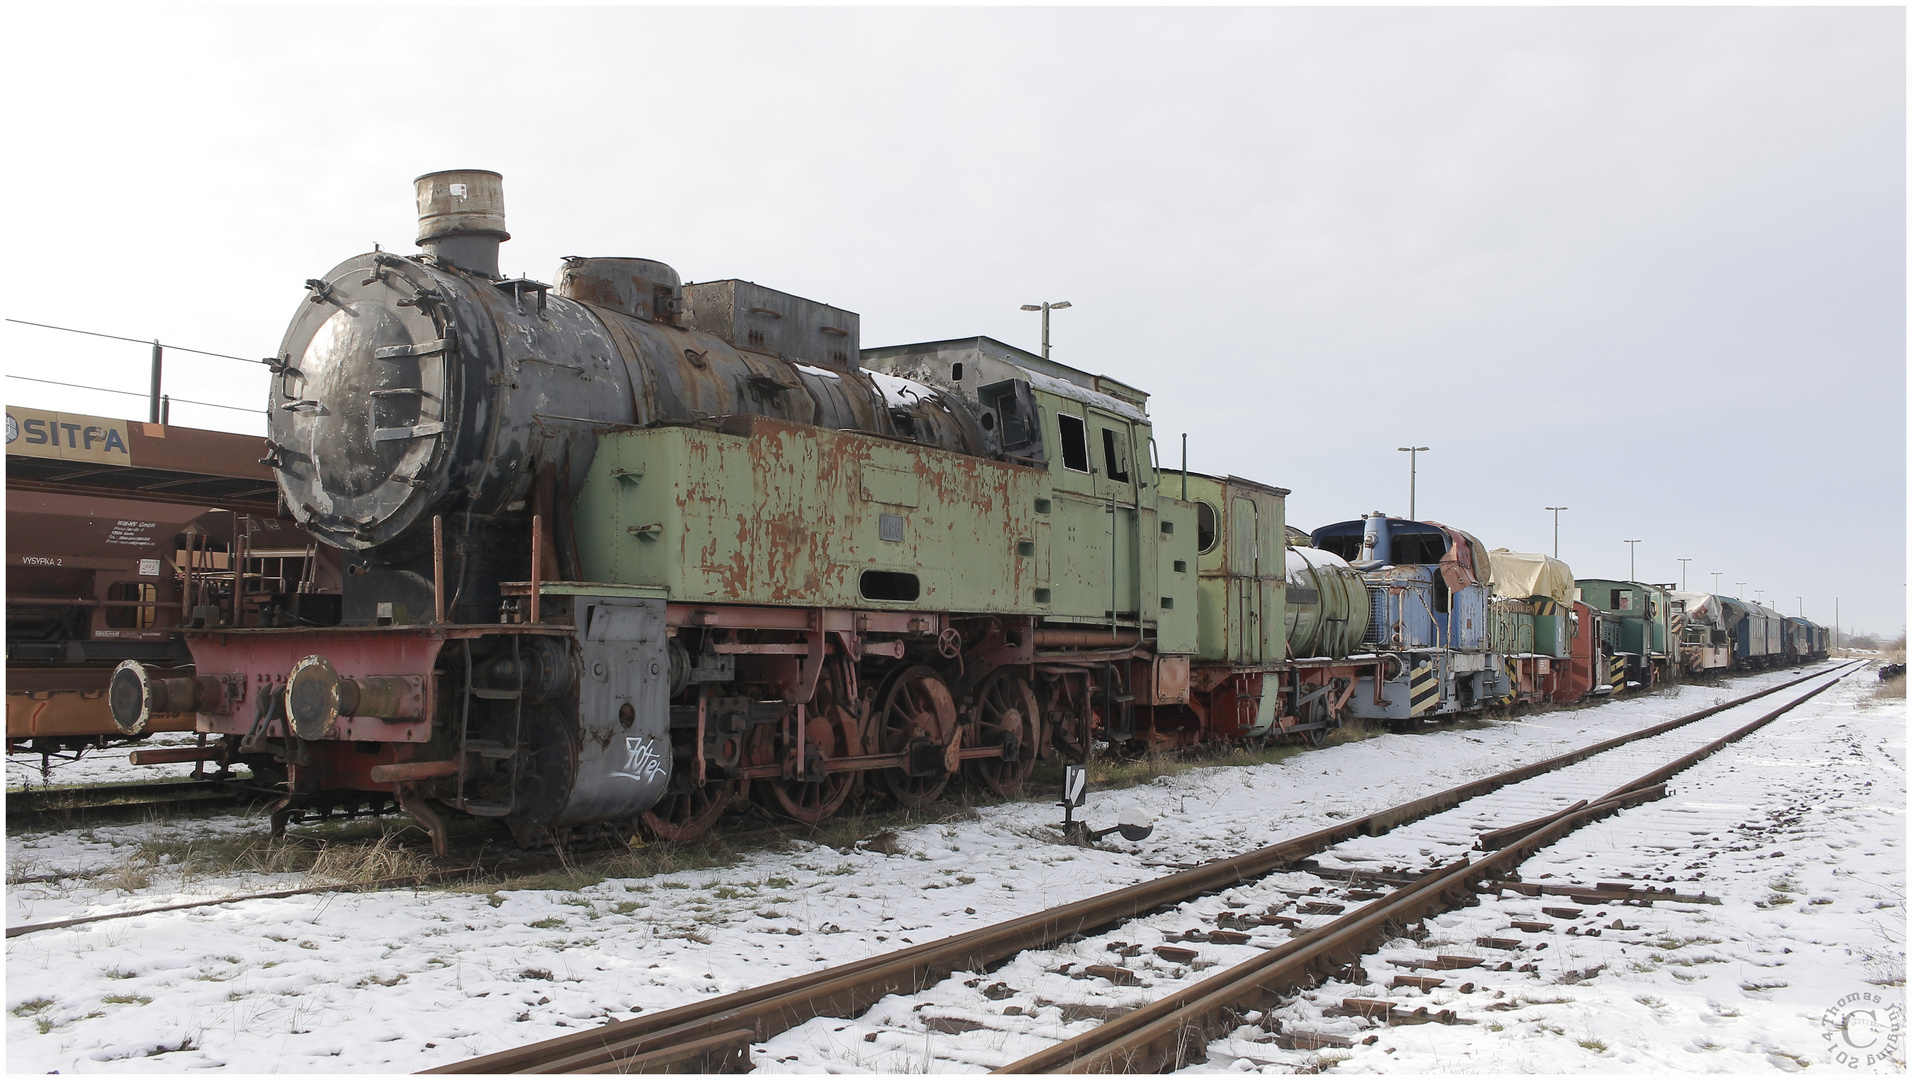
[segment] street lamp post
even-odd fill
[[[1715,594],[1719,594],[1721,587],[1720,579],[1723,573],[1724,572],[1711,572],[1711,576],[1715,577]]]
[[[1798,602],[1798,616],[1803,619],[1803,597],[1796,597],[1796,601]]]
[[[1550,506],[1543,509],[1553,512],[1554,526],[1554,546],[1553,555],[1557,560],[1559,552],[1558,550],[1559,528],[1559,513],[1569,509],[1569,507],[1563,506]]]
[[[1398,447],[1399,452],[1409,452],[1411,469],[1410,476],[1410,509],[1409,520],[1418,520],[1416,506],[1417,465],[1418,453],[1430,449],[1425,446]]]
[[[1679,558],[1676,560],[1682,564],[1681,577],[1681,590],[1686,592],[1687,570],[1686,564],[1693,560],[1690,558]]]
[[[1041,356],[1048,360],[1050,352],[1050,311],[1066,309],[1072,306],[1067,300],[1061,302],[1021,305],[1021,311],[1040,311],[1042,316],[1041,325]]]
[[[1636,576],[1634,555],[1637,549],[1633,546],[1643,541],[1636,539],[1623,540],[1623,542],[1629,545],[1629,581],[1634,580]]]

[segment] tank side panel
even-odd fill
[[[758,419],[747,436],[689,428],[666,428],[607,435],[575,509],[582,569],[587,580],[662,586],[678,601],[1031,614],[1039,576],[1036,554],[1039,471],[873,438]],[[864,594],[865,571],[915,576],[919,592],[913,600]]]

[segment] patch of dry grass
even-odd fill
[[[1902,700],[1906,698],[1907,676],[1902,674],[1891,679],[1883,681],[1872,691],[1872,698],[1880,700]]]
[[[402,846],[396,833],[386,833],[371,844],[327,844],[317,852],[306,872],[309,877],[324,883],[362,883],[398,878],[421,878],[433,869],[430,857],[420,851]]]
[[[1351,717],[1343,722],[1341,726],[1331,731],[1325,739],[1325,745],[1339,745],[1364,741],[1386,732],[1371,726],[1364,720]]]
[[[1106,754],[1090,759],[1088,782],[1093,789],[1122,789],[1148,783],[1159,777],[1177,776],[1198,768],[1213,767],[1248,766],[1278,763],[1305,752],[1309,748],[1295,743],[1281,743],[1260,747],[1216,747],[1192,749],[1184,751],[1151,751],[1139,755],[1125,756]],[[1054,784],[1060,786],[1060,773],[1057,769]],[[1044,769],[1038,768],[1038,776],[1044,779]],[[1329,740],[1333,742],[1335,733],[1330,733]]]

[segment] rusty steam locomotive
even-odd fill
[[[338,626],[224,629],[189,636],[197,675],[180,679],[133,661],[121,666],[109,691],[116,722],[133,732],[155,714],[184,711],[289,777],[274,825],[346,795],[393,799],[443,840],[446,809],[503,819],[523,842],[640,815],[664,837],[696,836],[750,786],[787,814],[820,821],[867,775],[907,803],[932,800],[963,766],[997,790],[1014,790],[1044,747],[1083,747],[1095,674],[1111,662],[1141,660],[1143,681],[1185,701],[1188,653],[1157,658],[1158,556],[1175,546],[1193,624],[1194,512],[1157,524],[1140,394],[1081,375],[1022,371],[1006,358],[977,356],[963,394],[864,367],[856,314],[737,280],[685,285],[667,264],[636,258],[567,258],[554,285],[499,276],[498,245],[507,238],[498,174],[476,170],[434,173],[416,180],[421,254],[361,253],[311,281],[275,361],[267,451],[286,507],[302,528],[344,553]],[[1108,541],[1079,568],[1085,587],[1050,587],[1035,555],[1063,501],[1087,504]],[[1128,470],[1102,476],[1117,492],[1050,490],[1049,461],[1082,471],[1091,427]],[[1073,440],[1046,453],[1038,399],[1064,402]]]

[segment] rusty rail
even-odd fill
[[[956,971],[978,970],[1022,951],[1050,946],[1066,938],[1259,878],[1355,836],[1377,834],[1510,784],[1562,768],[1614,747],[1653,736],[1830,673],[1820,671],[1635,732],[1345,822],[1288,841],[977,930],[674,1009],[426,1070],[430,1073],[542,1073],[687,1068],[683,1059],[651,1055],[748,1029],[759,1042],[817,1017],[856,1015],[891,993],[914,993]]]
[[[1530,855],[1591,821],[1665,794],[1664,780],[1757,730],[1854,673],[1847,668],[1822,685],[1714,741],[1595,800],[1578,802],[1547,817],[1485,835],[1503,842],[1512,830],[1525,830],[1524,835],[1478,861],[1463,859],[1312,931],[1169,997],[994,1071],[1007,1074],[1044,1073],[1163,1072],[1204,1060],[1206,1044],[1240,1023],[1240,1016],[1275,1005],[1279,996],[1313,984],[1314,979],[1353,962],[1383,941],[1387,934],[1464,898],[1481,880],[1506,874]]]
[[[221,898],[186,902],[149,908],[107,913],[8,927],[4,936],[9,939],[33,933],[101,922],[265,899],[277,899],[334,892],[378,891],[403,887],[420,887],[458,878],[490,873],[532,873],[556,867],[574,865],[573,861],[560,857],[548,857],[511,864],[455,866],[412,875],[401,875],[359,882],[343,882],[233,895]]]
[[[221,781],[204,780],[7,791],[7,819],[14,824],[84,815],[88,813],[140,813],[163,809],[191,809],[237,805],[242,796]]]

